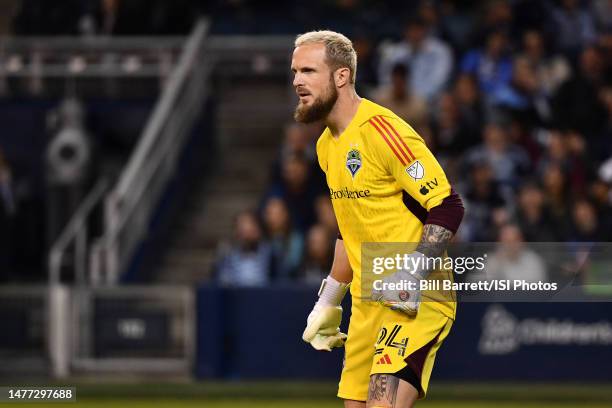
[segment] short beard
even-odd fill
[[[330,78],[328,89],[325,94],[315,100],[310,108],[299,102],[294,113],[294,119],[298,122],[307,124],[323,120],[327,117],[333,108],[338,98],[338,93],[334,83]]]

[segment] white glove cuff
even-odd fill
[[[318,293],[319,297],[317,304],[328,306],[339,306],[346,293],[350,284],[343,283],[336,280],[333,277],[329,276],[325,279],[323,279],[321,286]]]

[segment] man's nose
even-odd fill
[[[294,76],[293,82],[293,86],[296,87],[300,86],[304,84],[302,78],[302,76],[298,73],[297,72]]]

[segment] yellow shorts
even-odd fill
[[[421,388],[419,398],[423,398],[427,390],[437,350],[450,331],[453,321],[434,307],[430,302],[422,302],[416,317],[411,317],[401,312],[394,311],[375,302],[358,300],[353,296],[353,301],[347,339],[345,346],[345,359],[338,391],[338,398],[361,401],[367,401],[370,374],[380,373],[395,374],[408,366],[420,379]]]

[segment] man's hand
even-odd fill
[[[340,332],[339,328],[342,317],[342,308],[340,304],[350,285],[337,281],[330,276],[323,280],[319,293],[319,299],[312,310],[307,319],[307,325],[302,337],[305,342],[309,343],[317,350],[331,351],[332,348],[343,346],[347,335]]]
[[[311,344],[317,350],[331,351],[332,348],[343,346],[347,335],[341,332],[339,328],[342,317],[342,306],[331,306],[321,305],[317,303],[307,318],[307,326],[303,334],[303,340]]]
[[[409,255],[415,262],[409,261],[409,265],[414,266],[407,270],[401,270],[383,279],[382,280],[381,290],[373,289],[371,299],[380,303],[392,309],[411,315],[416,315],[420,306],[421,294],[419,289],[420,281],[427,275],[426,264],[427,258],[419,252],[415,252]]]

